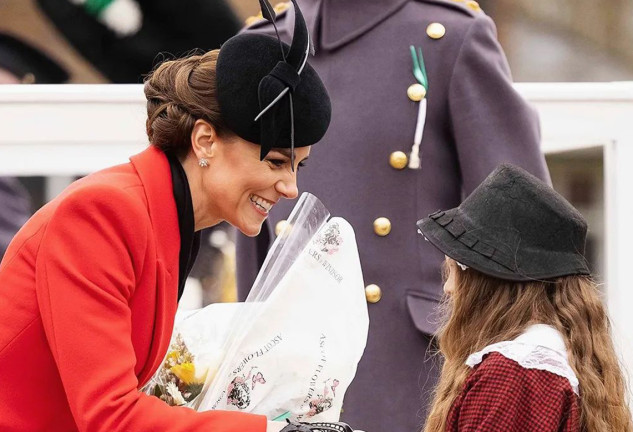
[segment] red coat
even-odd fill
[[[168,348],[176,309],[180,238],[169,167],[166,157],[151,146],[126,164],[96,173],[76,182],[32,217],[14,238],[0,266],[0,431],[148,431],[225,432],[266,431],[266,417],[230,412],[197,413],[189,409],[169,407],[157,398],[141,394],[138,390],[156,371]]]

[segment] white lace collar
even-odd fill
[[[510,341],[504,341],[487,346],[482,350],[469,356],[466,363],[471,368],[481,363],[485,355],[493,352],[497,352],[510,359],[527,369],[537,369],[547,371],[567,379],[575,393],[579,395],[579,381],[569,364],[563,336],[554,327],[543,324],[536,324],[529,327],[519,336],[515,339]]]

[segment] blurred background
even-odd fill
[[[499,38],[510,63],[515,81],[520,82],[552,82],[607,81],[630,80],[633,75],[633,0],[558,0],[552,1],[514,0],[480,0],[480,5],[487,14],[493,18],[498,28]],[[34,0],[0,0],[0,31],[11,33],[38,47],[62,64],[71,74],[70,83],[104,83],[110,81],[78,53],[59,31]],[[254,0],[226,0],[241,25],[259,12],[259,3]],[[194,13],[191,1],[175,3]],[[270,0],[273,5],[282,3],[278,0]],[[211,18],[211,26],[216,22]],[[206,3],[219,3],[212,0]]]
[[[216,48],[260,11],[256,0],[189,0],[182,2],[164,0],[146,1],[146,14],[151,14],[157,24],[153,27],[145,25],[138,31],[139,22],[131,19],[123,23],[110,21],[106,10],[93,10],[92,15],[98,17],[102,27],[94,39],[86,39],[74,24],[82,22],[87,17],[76,14],[77,4],[84,4],[87,0],[0,0],[0,33],[29,44],[63,68],[69,76],[57,81],[73,83],[139,83],[142,79],[138,71],[148,72],[159,58],[154,53],[162,51],[178,56],[197,46],[193,41],[210,41],[202,49]],[[480,0],[481,7],[497,24],[499,40],[505,51],[516,82],[562,82],[633,81],[633,0],[557,0],[548,2],[529,0]],[[604,155],[600,147],[547,155],[547,160],[555,188],[569,199],[588,219],[590,228],[588,250],[592,269],[600,281],[604,271]],[[190,305],[194,307],[212,302],[235,300],[234,255],[233,232],[222,226],[205,234],[200,255],[192,273]],[[27,190],[31,212],[36,210],[55,192],[54,181],[36,177],[22,177],[17,180]],[[137,32],[131,48],[118,45],[116,40],[103,37],[107,28],[119,34]],[[17,80],[24,83],[45,82],[36,76],[24,75]],[[134,8],[134,0],[115,0],[119,7]],[[170,35],[164,34],[162,23],[169,23]],[[3,51],[0,40],[0,63]]]

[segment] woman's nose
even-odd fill
[[[296,175],[292,175],[291,177],[278,181],[276,185],[277,192],[281,194],[284,198],[291,199],[295,199],[298,195],[298,191],[296,179]]]

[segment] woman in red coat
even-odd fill
[[[199,245],[198,231],[226,220],[246,235],[257,235],[271,207],[280,199],[297,197],[296,174],[314,144],[322,137],[329,123],[330,109],[328,95],[315,72],[306,63],[309,42],[305,25],[298,21],[298,32],[289,51],[282,55],[278,41],[264,36],[236,36],[217,51],[161,64],[145,81],[150,147],[125,163],[80,179],[38,212],[23,226],[10,245],[0,267],[0,431],[171,431],[262,432],[282,429],[283,424],[269,423],[263,416],[221,411],[199,413],[184,407],[172,407],[139,391],[158,368],[168,348],[178,300]],[[257,122],[253,120],[263,110],[267,111]]]

